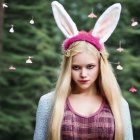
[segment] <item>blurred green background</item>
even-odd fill
[[[57,76],[62,55],[61,48],[61,44],[64,37],[56,25],[52,13],[50,0],[8,0],[1,0],[0,3],[0,140],[32,140],[35,124],[35,114],[40,96],[54,89],[57,78]],[[128,0],[57,0],[62,3],[77,25],[79,30],[84,30],[88,31],[93,28],[97,18],[92,19],[88,17],[93,8],[94,13],[99,17],[104,10],[112,4],[119,1],[122,5],[122,11],[119,23],[115,31],[106,43],[105,43],[110,53],[110,61],[113,65],[114,71],[121,87],[123,95],[128,102],[130,107],[133,127],[134,137],[135,140],[140,140],[140,105],[139,101],[140,95],[140,32],[140,25],[131,27],[132,20],[140,22],[140,1]],[[116,69],[116,65],[119,61],[121,65],[125,68],[121,71]],[[118,46],[121,40],[121,45],[124,51],[120,53],[115,50],[120,47]],[[138,91],[134,93],[129,92],[129,89],[134,86]],[[32,57],[32,64],[26,63],[28,56]],[[9,66],[13,65],[17,70],[9,70]],[[14,33],[9,32],[9,31],[13,24]],[[3,8],[2,3],[7,3],[8,7]],[[33,18],[34,24],[29,23]]]

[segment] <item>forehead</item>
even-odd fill
[[[78,65],[82,64],[80,65],[85,64],[95,63],[95,64],[99,62],[99,61],[98,57],[90,53],[86,52],[81,52],[79,53],[78,53],[72,57],[72,64],[80,64]]]

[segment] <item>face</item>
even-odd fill
[[[91,88],[95,83],[96,80],[98,76],[99,70],[99,62],[98,58],[87,52],[83,52],[79,53],[74,56],[73,55],[72,62],[72,70],[71,74],[72,76],[72,80],[76,83],[76,87],[83,90]]]

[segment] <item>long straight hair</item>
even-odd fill
[[[69,49],[70,51],[70,56],[68,57],[64,55],[63,60],[61,66],[60,72],[56,86],[55,91],[55,93],[53,105],[51,117],[49,128],[49,140],[61,140],[61,126],[64,114],[64,111],[66,99],[69,95],[73,87],[72,88],[71,79],[71,70],[72,56],[76,55],[78,53],[88,51],[86,52],[91,53],[95,56],[99,58],[100,68],[99,76],[98,76],[96,84],[101,96],[105,98],[108,102],[114,117],[115,123],[115,140],[123,140],[123,129],[121,117],[120,106],[121,97],[122,98],[120,89],[112,69],[111,66],[108,61],[108,54],[106,50],[104,48],[104,50],[100,52],[92,45],[84,41],[77,41],[71,45]]]

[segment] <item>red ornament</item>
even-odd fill
[[[134,87],[132,87],[128,90],[133,93],[137,92],[137,89]]]

